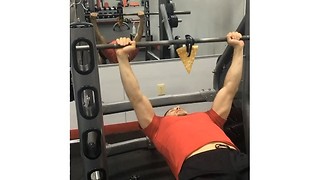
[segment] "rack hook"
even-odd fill
[[[192,36],[188,35],[185,35],[186,41],[186,48],[188,53],[188,57],[190,57],[192,49],[192,47],[194,44],[194,38],[193,40]]]

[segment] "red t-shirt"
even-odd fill
[[[103,49],[99,52],[103,53],[101,54],[111,62],[109,63],[118,63],[116,52],[116,49]],[[132,61],[136,56],[139,52],[139,50],[137,47],[136,50],[130,53],[129,56],[129,61]],[[116,40],[113,40],[113,41],[109,43],[112,44],[116,44]]]
[[[185,116],[168,116],[162,117],[154,115],[152,122],[143,130],[146,135],[150,138],[156,147],[159,152],[163,155],[176,179],[178,179],[178,175],[185,159],[196,150],[205,145],[211,142],[217,141],[218,142],[223,142],[232,146],[236,147],[224,132],[222,129],[225,122],[225,120],[219,116],[216,112],[211,109],[206,112],[202,112],[192,113]]]

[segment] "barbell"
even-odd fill
[[[117,13],[112,13],[108,12],[104,13],[105,12],[102,11],[98,12],[98,13],[97,17],[100,18],[111,17],[109,16],[116,18],[114,17],[119,17],[120,15],[123,16],[134,16],[134,15],[138,16],[138,13],[125,13],[121,14]],[[184,15],[191,14],[191,11],[174,11],[173,15]],[[159,12],[151,12],[147,13],[144,13],[145,17],[147,15],[159,15]],[[84,15],[87,17],[90,17],[90,14],[88,13]]]
[[[186,44],[190,41],[187,39],[179,39],[175,40],[168,40],[154,41],[136,42],[136,47],[144,47],[161,45],[164,46],[175,45]],[[224,37],[220,37],[218,38],[202,38],[196,39],[196,38],[192,40],[193,42],[191,43],[202,43],[221,42],[226,42],[228,38]],[[98,49],[114,49],[121,48],[124,47],[118,44],[97,44],[96,47]],[[76,46],[76,50],[88,50],[90,49],[89,45],[83,45],[79,46]],[[245,41],[250,40],[250,36],[248,35],[243,35],[241,39]]]

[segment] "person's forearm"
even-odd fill
[[[134,39],[137,43],[138,42],[142,39],[144,27],[144,19],[140,19],[138,30],[138,31]]]
[[[230,93],[234,95],[237,93],[241,79],[242,75],[243,63],[243,47],[236,47],[234,49],[232,62],[226,75],[224,82],[224,87],[226,87]]]
[[[126,57],[120,57],[118,56],[119,64],[120,75],[123,86],[128,97],[131,103],[135,104],[135,102],[137,102],[142,99],[143,95],[141,91],[140,92],[140,87],[138,82],[133,72],[130,64],[128,60],[123,60],[119,59],[120,58],[128,58]]]
[[[98,44],[101,44],[106,43],[102,40],[103,38],[103,36],[100,31],[97,24],[97,20],[95,19],[91,19],[91,22],[93,26],[95,33],[96,40]]]
[[[90,19],[91,22],[95,31],[95,32],[97,35],[100,34],[97,24],[97,20],[95,19]]]

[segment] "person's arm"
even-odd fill
[[[95,32],[96,40],[98,44],[107,44],[107,41],[106,40],[100,31],[97,24],[97,18],[98,14],[97,12],[94,12],[90,13],[90,20],[93,25],[94,30]]]
[[[133,107],[137,117],[140,125],[143,129],[147,127],[151,122],[154,115],[153,107],[152,107],[151,103],[147,97],[142,94],[144,93],[141,92],[139,84],[132,70],[128,57],[129,52],[134,51],[136,48],[136,43],[135,41],[131,41],[130,38],[120,38],[116,40],[118,45],[119,44],[123,46],[130,44],[132,44],[123,48],[119,49],[116,50],[118,61],[120,74],[122,83],[125,91]]]
[[[144,13],[143,11],[139,11],[138,13],[139,19],[140,17],[139,21],[139,25],[137,33],[134,39],[134,41],[139,42],[141,39],[143,35],[144,27],[145,20]]]
[[[238,90],[242,75],[243,63],[243,50],[244,42],[239,39],[243,36],[240,33],[236,32],[231,32],[227,34],[227,40],[228,44],[234,48],[233,56],[231,65],[225,77],[225,78],[223,86],[218,92],[214,100],[212,105],[212,109],[221,117],[226,120],[229,115],[234,97],[236,94]]]

